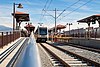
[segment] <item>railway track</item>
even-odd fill
[[[93,48],[82,46],[70,43],[61,43],[59,44],[63,44],[66,45],[66,44],[70,46],[77,47],[78,48],[85,49],[91,51],[100,53],[100,49]]]
[[[41,46],[46,52],[49,56],[48,57],[52,65],[52,67],[67,67],[65,66],[70,67],[70,66],[59,57],[54,53],[50,50],[43,45],[45,44],[40,43],[38,45],[40,44]]]
[[[76,54],[63,49],[55,46],[53,45],[51,45],[47,43],[40,43],[40,44],[49,54],[51,58],[50,59],[51,63],[52,61],[53,66],[60,67],[100,67],[100,64],[86,58],[80,56]]]
[[[81,47],[77,45],[66,43],[67,44],[61,43],[53,43],[47,42],[61,48],[69,51],[79,55],[83,57],[85,57],[91,60],[100,64],[100,54],[98,48],[95,52],[94,47],[93,49],[91,48],[81,46]]]

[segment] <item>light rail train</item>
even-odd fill
[[[35,32],[35,36],[36,42],[46,42],[48,37],[48,32],[47,27],[38,27]]]

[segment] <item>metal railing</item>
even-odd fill
[[[15,31],[11,32],[12,31],[8,32],[0,32],[0,48],[4,48],[2,47],[9,44],[7,43],[10,43],[20,37],[20,31]]]

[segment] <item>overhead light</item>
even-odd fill
[[[22,4],[21,3],[17,5],[19,6],[16,8],[23,8]]]

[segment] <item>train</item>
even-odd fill
[[[35,36],[36,41],[37,43],[42,42],[46,42],[48,37],[48,31],[47,27],[40,27],[38,26],[34,34]]]

